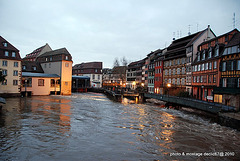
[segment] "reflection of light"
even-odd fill
[[[131,84],[136,85],[136,82],[135,81]]]
[[[141,83],[141,86],[144,87],[144,83]]]

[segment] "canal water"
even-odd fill
[[[73,94],[70,96],[45,96],[25,98],[9,98],[6,100],[7,104],[3,106],[0,116],[0,160],[32,160],[36,161],[49,160],[63,161],[67,160],[82,161],[107,160],[111,161],[130,160],[134,161],[137,160],[239,160],[240,138],[240,132],[230,128],[222,126],[205,117],[198,116],[191,113],[177,110],[161,108],[157,106],[149,104],[134,104],[131,100],[124,99],[122,103],[112,101],[102,94],[92,93],[84,93],[82,94]]]

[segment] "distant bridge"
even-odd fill
[[[173,96],[163,95],[155,94],[145,93],[144,96],[146,98],[152,98],[160,100],[165,102],[170,103],[173,105],[178,106],[189,107],[201,110],[208,112],[215,113],[217,113],[225,111],[235,111],[235,107],[231,106],[227,106],[222,104],[210,102],[188,98],[179,97]]]

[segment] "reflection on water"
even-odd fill
[[[239,159],[239,142],[240,136],[238,131],[212,123],[209,119],[177,110],[160,108],[156,106],[144,104],[134,104],[135,100],[123,99],[123,103],[113,102],[101,94],[91,93],[85,93],[83,94],[74,94],[71,96],[46,96],[26,98],[9,98],[3,108],[0,118],[0,159],[3,160],[174,160],[178,159],[183,160],[224,160]],[[217,157],[175,156],[183,152],[187,153],[234,152],[234,157]]]

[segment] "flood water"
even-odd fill
[[[92,93],[86,93],[82,94],[73,94],[70,96],[45,96],[25,98],[6,98],[7,104],[3,106],[0,116],[0,160],[32,160],[36,161],[51,160],[63,161],[68,160],[84,161],[105,160],[115,161],[124,160],[230,160],[240,160],[240,132],[213,122],[208,118],[203,117],[179,110],[161,108],[157,106],[149,104],[132,104],[130,100],[125,99],[122,103],[112,101],[102,94]]]

